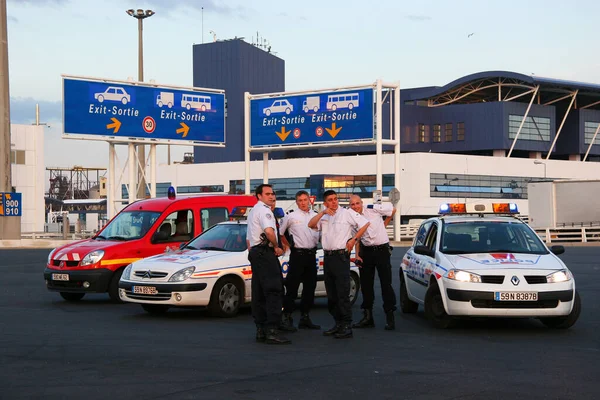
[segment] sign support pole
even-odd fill
[[[376,189],[382,193],[382,149],[382,81],[378,79],[376,82],[376,147]]]
[[[128,199],[130,204],[134,202],[136,199],[137,190],[136,186],[137,182],[136,175],[136,155],[135,146],[133,143],[129,143],[128,146],[129,155],[128,160],[129,183],[128,194]]]
[[[394,90],[393,105],[394,123],[393,127],[394,133],[394,139],[396,143],[394,147],[394,187],[400,190],[401,178],[400,149],[400,95],[400,85],[398,84]],[[399,200],[396,206],[397,210],[393,220],[394,232],[394,241],[400,241],[401,209],[401,203]]]
[[[150,190],[150,197],[152,198],[156,198],[156,172],[157,168],[156,161],[156,154],[157,146],[156,144],[152,144],[151,146],[150,144],[150,179],[151,183]]]
[[[108,188],[107,195],[108,199],[107,204],[107,219],[109,220],[113,218],[116,213],[115,211],[116,191],[117,183],[115,180],[115,163],[116,152],[114,143],[109,142],[109,167]]]
[[[263,183],[266,184],[268,183],[268,152],[264,152],[263,155]]]
[[[250,194],[250,93],[245,91],[244,96],[244,131],[245,153],[245,194],[248,195]]]

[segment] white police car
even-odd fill
[[[425,315],[436,327],[445,328],[451,326],[457,316],[506,317],[538,317],[544,325],[553,328],[569,328],[577,321],[581,308],[580,298],[576,290],[573,275],[557,255],[564,252],[564,246],[552,246],[549,250],[528,225],[512,215],[517,213],[517,205],[507,203],[470,205],[459,203],[441,205],[439,217],[431,218],[422,223],[411,247],[403,258],[400,273],[400,298],[401,310],[405,313],[416,313],[419,304],[424,305]]]
[[[119,284],[119,294],[122,301],[140,303],[147,312],[156,314],[165,312],[171,307],[185,307],[206,306],[213,315],[224,317],[236,316],[241,305],[251,302],[251,286],[252,272],[246,247],[247,222],[242,220],[220,223],[210,228],[188,243],[180,250],[159,255],[141,260],[127,266],[122,275]],[[326,296],[323,278],[323,251],[318,249],[315,268],[318,268],[316,296]],[[352,264],[350,302],[355,303],[360,284],[358,268]],[[287,274],[289,254],[280,257],[283,277]]]

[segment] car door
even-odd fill
[[[421,300],[424,300],[424,295],[418,295],[424,291],[423,290],[424,283],[419,276],[419,269],[423,256],[415,253],[413,249],[417,246],[425,245],[425,241],[430,228],[433,222],[431,221],[424,221],[421,225],[414,240],[413,245],[407,252],[405,256],[406,261],[405,274],[405,282],[408,292],[413,296]]]
[[[418,271],[420,279],[424,282],[424,285],[419,285],[419,295],[424,297],[418,297],[424,299],[431,277],[436,265],[436,259],[437,245],[439,241],[438,236],[439,229],[438,222],[434,221],[428,231],[424,245],[431,251],[431,256],[427,255],[420,255],[420,262],[418,266]]]

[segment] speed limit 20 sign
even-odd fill
[[[148,116],[143,119],[143,128],[146,133],[153,133],[156,127],[156,125],[155,121],[152,117]]]

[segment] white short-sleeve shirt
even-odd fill
[[[303,211],[298,209],[288,213],[281,221],[280,226],[280,234],[283,235],[287,230],[293,238],[294,248],[305,249],[311,249],[317,247],[319,239],[319,233],[316,231],[307,227],[309,222],[317,213],[310,209],[307,211]]]
[[[386,217],[392,215],[393,209],[393,205],[390,203],[386,203],[382,204],[377,204],[367,207],[363,207],[363,211],[362,215],[371,223],[361,238],[361,244],[367,246],[375,246],[389,243],[389,238],[382,217]]]
[[[247,239],[251,247],[262,244],[261,234],[268,228],[272,228],[276,233],[276,225],[275,218],[269,206],[259,200],[256,205],[253,207],[249,213],[247,223]]]
[[[317,230],[321,231],[323,250],[336,250],[345,249],[348,240],[352,238],[354,232],[360,230],[363,226],[369,222],[366,218],[352,210],[339,207],[334,215],[325,214],[319,221],[317,225]]]

